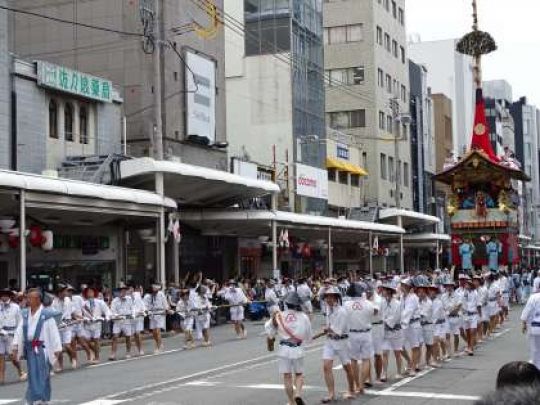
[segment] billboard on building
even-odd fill
[[[328,174],[326,170],[297,163],[296,166],[296,191],[298,195],[328,200]]]
[[[211,144],[215,142],[216,118],[215,120],[216,110],[215,102],[216,100],[216,62],[203,55],[188,50],[185,52],[186,58],[186,63],[189,68],[185,68],[185,74],[187,109],[187,136],[193,135],[207,138]]]

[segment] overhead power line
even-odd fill
[[[111,28],[100,26],[93,25],[60,18],[50,16],[26,10],[14,8],[6,6],[0,5],[0,9],[3,9],[14,13],[28,15],[57,22],[60,23],[83,27],[96,30],[122,35],[131,36],[143,37],[145,35],[143,33],[131,32],[123,31]]]

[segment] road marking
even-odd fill
[[[389,387],[381,391],[384,392],[390,392],[411,382],[426,375],[436,369],[434,368],[430,368],[422,371],[411,377],[407,377],[393,384]]]
[[[122,400],[115,400],[97,399],[99,400],[95,400],[88,402],[86,402],[79,405],[114,405],[119,404],[126,401]]]
[[[380,396],[403,397],[434,399],[441,399],[461,401],[475,401],[480,399],[480,396],[459,395],[453,394],[426,392],[415,392],[393,391],[388,391],[384,390],[380,391],[374,390],[365,390],[366,394],[370,396]],[[226,388],[230,388],[252,389],[259,390],[284,390],[283,385],[279,384],[252,384],[250,385],[241,385],[232,387],[228,386]],[[326,392],[326,388],[319,386],[305,386],[303,390]]]
[[[218,382],[202,381],[195,381],[193,382],[189,382],[183,385],[188,386],[209,387],[214,387],[222,383]]]
[[[163,351],[158,353],[154,353],[146,355],[133,357],[128,359],[124,359],[104,362],[99,364],[90,365],[83,368],[89,369],[96,368],[129,362],[138,360],[147,359],[153,357],[179,352],[187,350],[183,348],[177,348],[179,349],[174,349]]]
[[[0,399],[0,405],[4,405],[14,403],[20,401],[20,399]]]

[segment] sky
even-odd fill
[[[505,79],[512,85],[514,100],[526,95],[529,103],[540,107],[540,0],[478,0],[480,30],[489,32],[497,43],[499,50],[483,58],[483,80]],[[422,41],[458,38],[471,31],[472,19],[472,11],[471,0],[406,0],[407,26],[409,35],[417,33]]]

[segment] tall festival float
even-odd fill
[[[496,51],[496,43],[489,34],[478,29],[476,2],[473,2],[473,31],[464,36],[457,44],[456,50],[460,53],[472,56],[474,60],[474,77],[476,88],[475,113],[472,138],[469,151],[457,158],[451,157],[446,161],[442,171],[435,176],[436,180],[449,186],[446,211],[450,219],[451,233],[451,249],[450,262],[455,268],[470,274],[474,269],[487,268],[493,272],[497,272],[502,268],[509,269],[520,262],[519,240],[520,220],[520,197],[518,192],[522,182],[530,180],[508,149],[503,156],[498,156],[494,153],[490,138],[490,133],[485,112],[485,104],[482,92],[481,56]]]

